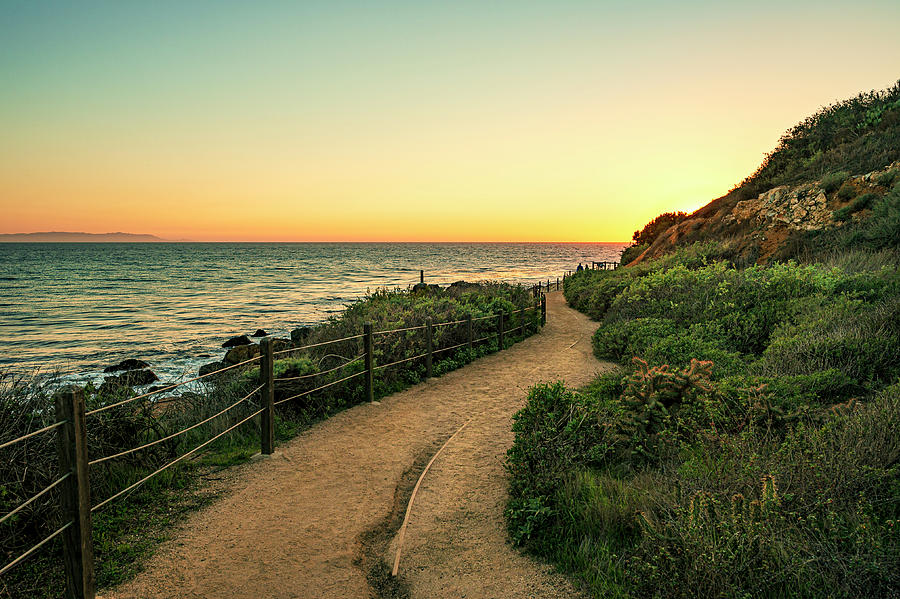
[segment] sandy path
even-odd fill
[[[587,382],[604,366],[590,355],[590,334],[597,325],[566,306],[559,292],[548,296],[548,323],[543,332],[502,352],[374,403],[357,406],[326,420],[279,448],[277,454],[237,469],[229,482],[234,490],[226,497],[191,517],[173,541],[167,543],[133,581],[101,596],[108,598],[238,598],[371,597],[374,593],[368,581],[362,540],[406,507],[402,489],[411,485],[426,459],[467,420],[473,420],[436,460],[418,493],[404,544],[399,572],[413,597],[567,597],[573,592],[566,582],[507,544],[503,516],[507,485],[502,464],[511,441],[511,416],[524,403],[525,390],[533,383],[561,378],[575,385]],[[393,557],[392,548],[379,548],[386,562]]]

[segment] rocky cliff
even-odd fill
[[[788,247],[802,234],[812,231],[825,231],[842,227],[849,222],[865,219],[870,215],[871,199],[884,195],[895,181],[900,179],[900,160],[882,169],[864,174],[848,177],[837,186],[833,177],[793,186],[784,185],[772,188],[752,198],[741,200],[737,190],[713,201],[658,236],[652,244],[631,263],[636,263],[671,252],[678,246],[700,241],[716,240],[729,242],[736,254],[745,262],[765,263],[789,255]]]

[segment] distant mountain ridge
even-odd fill
[[[168,240],[149,234],[138,234],[119,232],[102,233],[98,234],[79,232],[35,232],[31,233],[0,234],[0,243],[8,242],[163,242]]]

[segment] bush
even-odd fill
[[[509,455],[511,494],[508,514],[512,539],[579,578],[594,596],[637,597],[892,597],[900,594],[900,524],[900,279],[893,254],[832,256],[828,265],[777,264],[740,270],[723,261],[697,259],[711,254],[695,248],[604,277],[576,276],[567,291],[582,310],[595,310],[602,323],[591,340],[597,356],[622,362],[625,370],[606,374],[577,392],[558,384],[535,387],[515,421],[515,441]],[[898,198],[893,193],[871,202],[873,213],[890,213]],[[852,232],[870,231],[853,222]]]
[[[898,173],[898,169],[890,169],[876,176],[875,180],[877,185],[887,188],[891,188],[897,179]]]
[[[852,181],[845,181],[838,190],[837,195],[838,198],[844,201],[849,200],[857,195],[857,189]]]
[[[831,173],[822,178],[821,183],[822,188],[828,195],[842,186],[841,185],[849,178],[849,173],[845,171],[840,171]]]
[[[872,193],[865,193],[856,198],[851,205],[852,212],[857,212],[871,207],[874,201],[878,199],[879,195]]]

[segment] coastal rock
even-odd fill
[[[229,348],[252,344],[252,341],[245,335],[239,335],[231,338],[225,342],[222,346],[224,348]]]
[[[257,329],[255,333],[251,336],[255,338],[264,337],[268,336],[268,334],[265,330],[261,329]]]
[[[307,340],[313,329],[307,326],[299,327],[292,330],[290,334],[292,343],[296,345],[302,345]]]
[[[211,373],[231,365],[227,362],[221,361],[214,362],[202,365],[199,370],[199,375],[204,376]]]
[[[150,365],[146,362],[142,360],[129,358],[122,361],[117,364],[106,367],[103,371],[105,373],[109,373],[121,371],[141,370],[139,369],[149,368]]]
[[[104,381],[99,390],[100,394],[116,393],[130,387],[147,385],[160,379],[149,369],[142,370],[133,370],[127,371],[123,374],[116,376],[105,377]]]
[[[224,358],[225,361],[230,364],[236,364],[250,359],[259,355],[260,351],[259,345],[253,344],[248,345],[242,345],[231,348],[226,354]]]
[[[277,352],[289,349],[293,346],[291,340],[280,338],[272,338],[272,348],[273,352]]]

